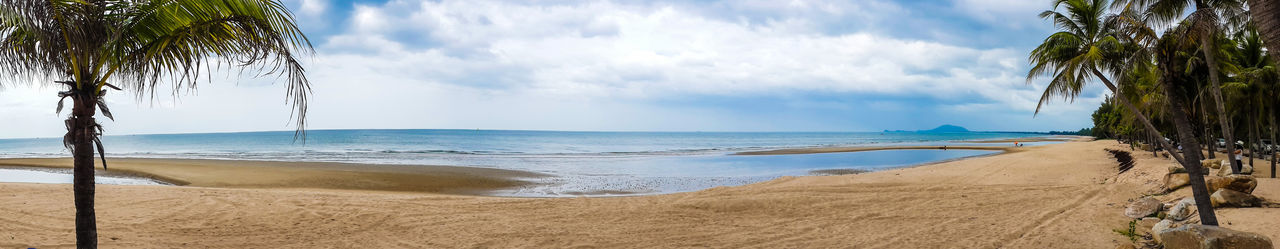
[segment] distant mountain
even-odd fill
[[[930,133],[951,133],[966,132],[970,132],[969,130],[963,127],[952,125],[946,124],[948,125],[942,125],[936,128],[929,130],[920,130],[917,132]]]

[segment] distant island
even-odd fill
[[[963,127],[947,124],[946,124],[930,130],[921,130],[917,132],[934,133],[952,133],[967,132],[971,131]]]
[[[936,128],[928,130],[907,131],[905,130],[893,130],[895,131],[886,130],[883,132],[907,132],[930,133],[958,133],[971,132],[971,131],[963,127],[948,124],[944,124]]]
[[[925,133],[966,133],[970,132],[985,133],[1007,133],[1030,134],[1061,135],[1068,135],[1091,136],[1093,135],[1092,128],[1087,128],[1076,131],[1054,131],[1044,132],[1022,131],[972,131],[966,128],[960,126],[945,124],[933,129],[912,131],[902,130],[885,130],[882,132],[893,132],[900,133],[904,132]]]

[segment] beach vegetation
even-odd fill
[[[1052,99],[1074,99],[1088,82],[1102,82],[1111,93],[1093,115],[1093,133],[1100,138],[1114,138],[1135,147],[1183,153],[1169,153],[1192,174],[1190,182],[1202,224],[1218,225],[1211,205],[1199,162],[1203,157],[1214,158],[1219,146],[1230,159],[1238,152],[1249,155],[1248,163],[1268,153],[1274,166],[1277,136],[1275,116],[1280,113],[1280,91],[1276,85],[1280,78],[1272,61],[1277,49],[1267,49],[1266,45],[1280,43],[1280,21],[1275,21],[1276,1],[1142,0],[1055,0],[1051,9],[1041,13],[1040,17],[1052,21],[1059,31],[1048,36],[1041,45],[1030,53],[1031,68],[1027,77],[1029,84],[1042,77],[1049,78],[1037,109]],[[1231,171],[1241,175],[1241,163],[1231,159]],[[1219,136],[1226,141],[1244,140],[1237,152],[1237,143],[1215,143]],[[1260,16],[1256,11],[1273,10]]]
[[[78,248],[95,248],[97,244],[96,217],[94,210],[95,182],[95,153],[101,158],[104,170],[108,167],[104,154],[105,146],[99,138],[106,129],[94,118],[98,116],[114,119],[106,100],[110,93],[125,92],[140,100],[151,98],[162,92],[170,92],[175,96],[196,88],[202,77],[207,78],[219,68],[239,68],[241,73],[257,75],[276,75],[286,83],[286,101],[294,106],[293,116],[300,137],[305,123],[307,99],[310,87],[299,57],[312,52],[310,43],[295,24],[293,15],[278,0],[0,0],[0,72],[3,85],[34,84],[62,89],[56,96],[58,113],[70,103],[70,113],[64,124],[67,130],[63,142],[74,158],[74,199],[76,211],[76,239]]]

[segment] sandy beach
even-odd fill
[[[340,172],[352,165],[249,165],[260,163],[242,162],[244,168],[215,167],[198,160],[175,160],[186,168],[163,173],[149,160],[115,160],[114,167],[189,182],[188,186],[98,186],[97,209],[103,248],[274,248],[527,247],[540,248],[587,247],[652,248],[656,247],[771,248],[818,247],[901,248],[1111,248],[1128,240],[1111,230],[1125,227],[1130,219],[1122,215],[1125,204],[1160,186],[1159,179],[1172,161],[1136,151],[1137,166],[1124,174],[1117,174],[1116,163],[1104,149],[1129,149],[1112,141],[1092,141],[1017,148],[1002,154],[900,169],[850,175],[787,177],[750,185],[664,195],[605,198],[507,198],[354,188],[373,185],[339,183],[360,177],[406,173],[383,169],[357,172],[347,178],[318,177],[272,186],[259,185],[290,173],[292,166]],[[64,248],[74,246],[71,185],[0,183],[0,247]],[[1219,217],[1226,227],[1280,238],[1279,208],[1220,209]],[[488,175],[528,176],[518,172],[454,173],[452,174],[418,172],[422,182],[483,182]],[[1280,182],[1261,178],[1255,194],[1269,200],[1280,200]],[[4,161],[0,164],[48,165],[49,159],[26,161]],[[1170,199],[1189,195],[1186,189],[1163,196]],[[1258,176],[1269,175],[1269,167],[1260,165]],[[507,185],[520,183],[487,178]]]
[[[146,177],[181,186],[229,188],[290,188],[387,191],[454,194],[483,194],[496,189],[512,188],[532,184],[526,180],[548,176],[540,173],[510,170],[468,167],[422,165],[393,165],[311,162],[252,161],[177,159],[116,158],[108,160],[109,172],[101,172],[101,161],[95,161],[99,168],[98,172]],[[0,165],[11,166],[49,168],[72,168],[70,158],[25,158],[21,159],[0,159]]]

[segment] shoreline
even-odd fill
[[[574,197],[608,197],[661,195],[693,191],[643,193],[639,194],[620,190],[594,190],[573,193],[598,193],[602,195],[530,196],[504,196],[496,193],[506,190],[532,187],[548,183],[531,181],[556,176],[539,172],[466,166],[374,164],[359,163],[270,161],[223,159],[135,158],[108,158],[108,170],[101,169],[101,161],[94,161],[98,175],[114,175],[147,179],[173,186],[207,187],[237,189],[262,189],[267,188],[410,192],[498,197],[539,198]],[[876,170],[846,169],[826,169],[812,170],[798,176],[859,174],[932,165],[980,157],[995,156],[1013,151],[1015,147],[979,146],[947,146],[948,149],[1002,151],[985,155],[967,156]],[[792,155],[822,153],[840,153],[885,150],[916,150],[941,148],[941,146],[876,146],[862,147],[800,148],[765,151],[738,152],[724,156],[755,155]],[[71,169],[71,158],[0,158],[0,169]]]
[[[394,165],[318,162],[291,162],[235,160],[123,158],[108,158],[108,170],[103,170],[99,161],[95,161],[96,171],[147,178],[178,186],[205,187],[239,189],[283,188],[382,191],[474,195],[482,195],[497,190],[535,185],[529,180],[550,177],[551,175],[535,172],[477,167],[422,165]],[[63,169],[71,169],[71,158],[16,158],[12,159],[0,159],[0,167],[17,167]]]
[[[851,169],[847,168],[841,169],[833,169],[811,170],[809,175],[805,176],[823,176],[846,175],[863,174],[887,171],[929,166],[979,158],[997,156],[1010,153],[1008,150],[1001,150],[1001,151],[988,154],[967,156],[960,157],[908,165],[898,167],[886,168],[878,170],[873,170]],[[924,150],[922,149],[902,149],[905,150]],[[845,152],[828,152],[831,153],[847,153]],[[883,150],[893,150],[891,149],[880,149]],[[870,151],[878,151],[876,150],[867,150]],[[789,155],[787,154],[779,154],[782,155]]]
[[[540,172],[467,166],[375,164],[362,163],[273,161],[221,159],[136,158],[108,158],[108,170],[101,169],[101,161],[94,161],[99,175],[115,175],[146,179],[174,186],[206,187],[236,189],[312,189],[407,192],[498,197],[539,198],[644,196],[691,192],[691,191],[644,193],[640,194],[618,190],[601,189],[565,193],[599,193],[603,195],[529,196],[508,196],[499,194],[504,191],[529,188],[552,183],[539,180],[558,176]],[[847,175],[853,173],[860,174],[933,165],[975,158],[994,156],[1019,151],[1019,147],[985,146],[945,146],[947,149],[1000,151],[992,154],[959,157],[875,170],[865,170],[853,168],[810,170],[794,176]],[[776,155],[793,155],[823,153],[843,153],[888,150],[929,150],[940,149],[944,146],[891,146],[799,148],[731,153],[722,156]],[[71,158],[0,158],[0,169],[71,169]]]
[[[846,147],[824,147],[802,148],[783,149],[740,152],[729,154],[735,156],[772,155],[789,155],[810,154],[833,153],[841,153],[888,150],[977,150],[1002,151],[1006,153],[1012,152],[1023,151],[1018,147],[996,146],[958,146],[936,145],[922,145],[918,146],[868,146]]]

